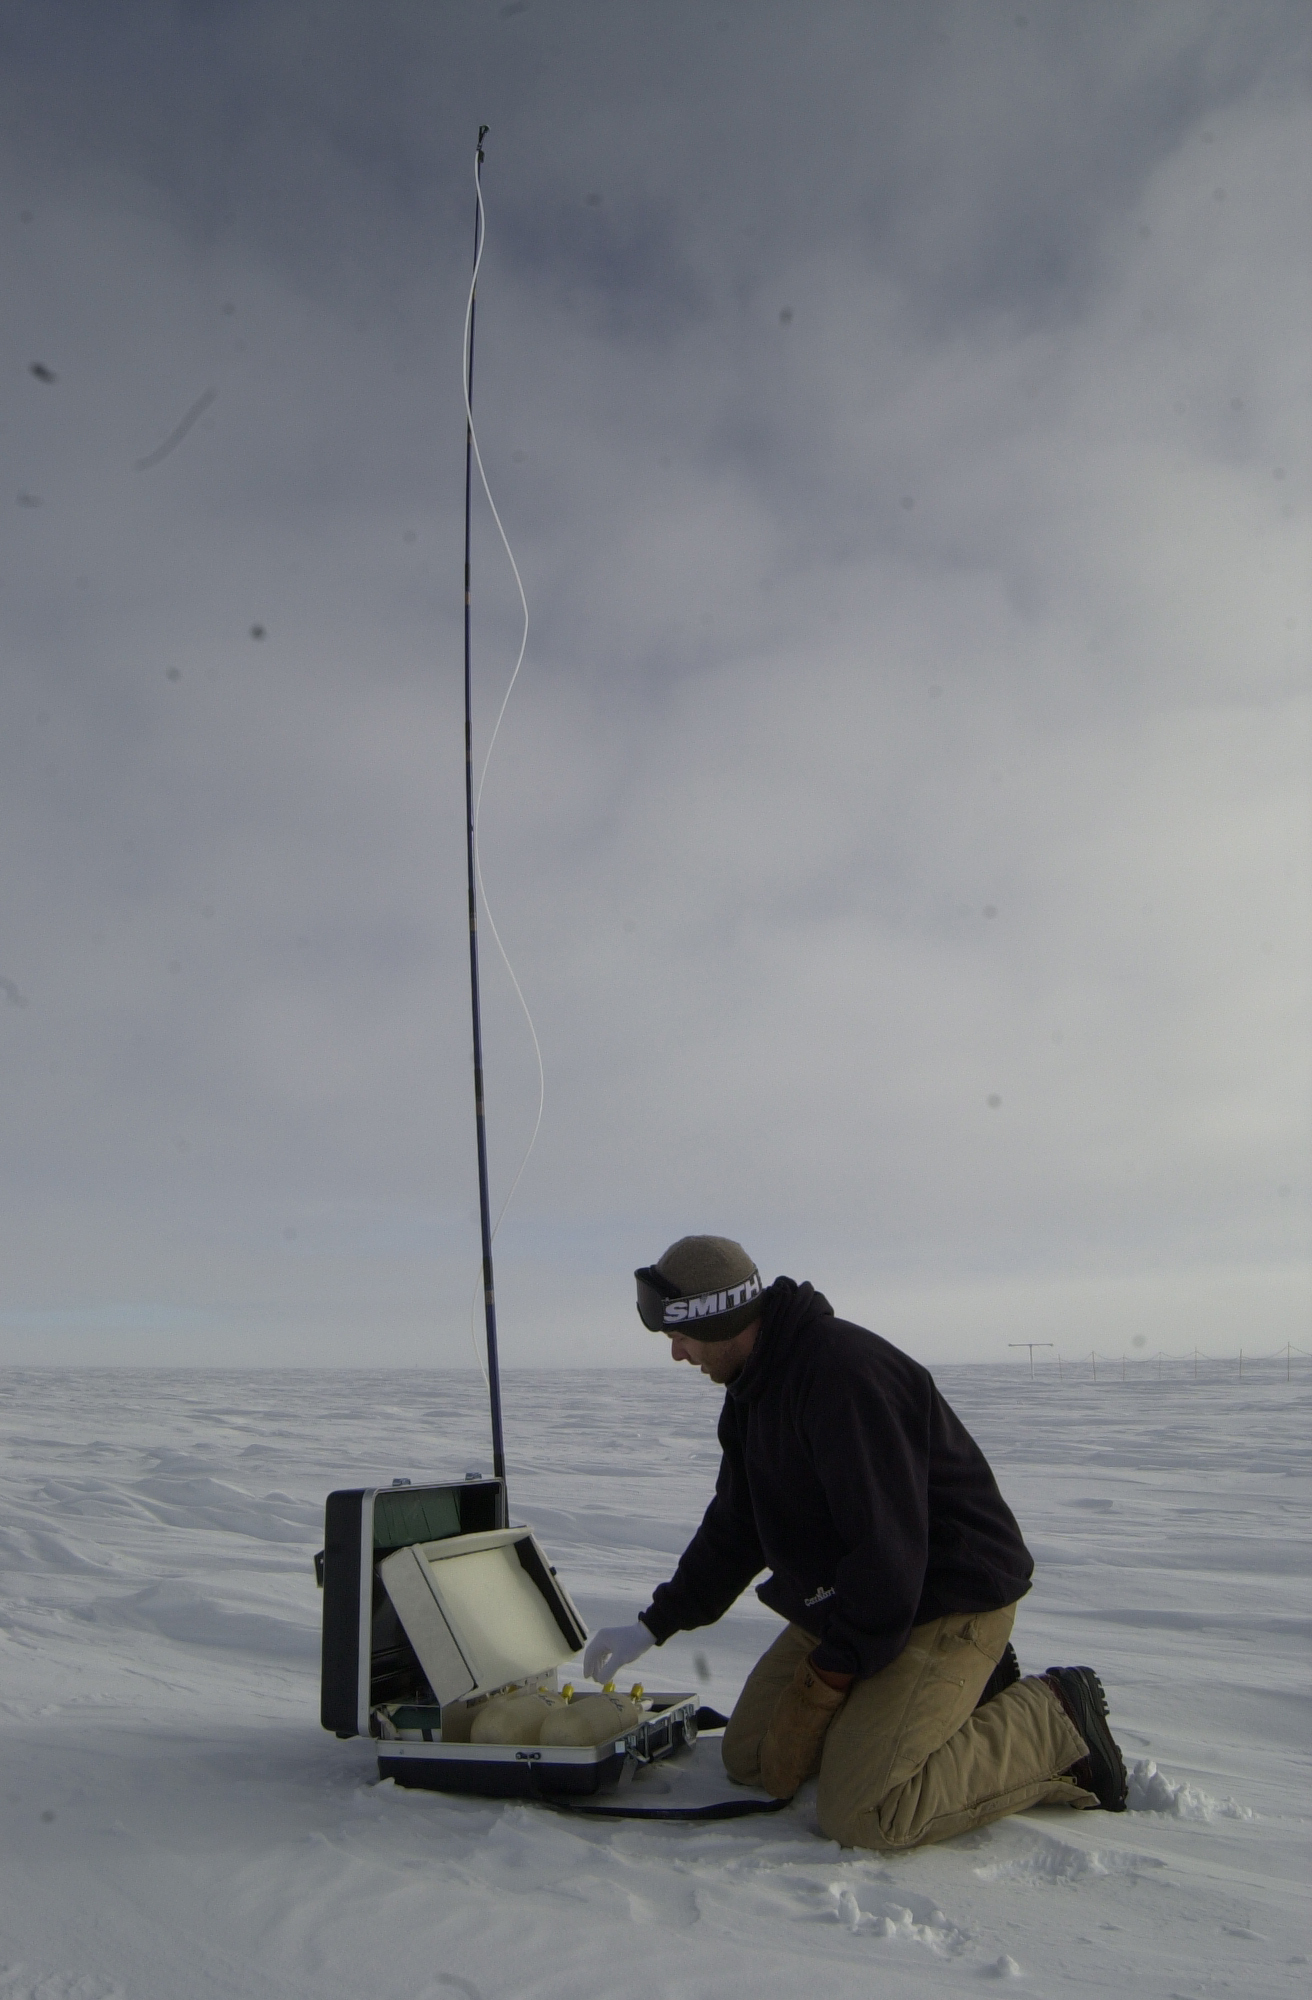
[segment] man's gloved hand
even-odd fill
[[[803,1782],[818,1771],[826,1733],[846,1698],[846,1688],[833,1686],[817,1672],[808,1658],[800,1662],[791,1681],[780,1697],[761,1744],[760,1765],[762,1784],[777,1799],[791,1798]]]
[[[586,1676],[601,1683],[611,1679],[624,1667],[637,1659],[655,1644],[654,1636],[640,1620],[631,1625],[603,1628],[592,1635],[584,1651],[583,1670]]]

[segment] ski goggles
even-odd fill
[[[761,1299],[764,1289],[759,1271],[754,1268],[749,1277],[724,1289],[691,1295],[685,1294],[655,1267],[644,1267],[635,1272],[638,1314],[648,1330],[667,1332],[685,1331],[696,1338],[712,1340],[730,1337],[737,1331],[743,1308]],[[735,1323],[727,1326],[722,1322],[731,1314]]]

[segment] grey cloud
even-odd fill
[[[1299,1191],[1306,1192],[1302,1070],[1305,585],[1308,263],[1298,252],[1308,149],[1292,97],[1307,24],[1297,8],[1134,9],[1037,9],[1024,37],[980,7],[457,10],[295,9],[140,8],[57,39],[40,9],[24,15],[4,170],[14,222],[0,240],[19,353],[53,357],[57,388],[16,375],[0,409],[15,486],[45,504],[11,510],[0,816],[8,962],[41,1005],[7,1006],[2,1229],[13,1310],[93,1316],[41,1352],[167,1354],[169,1306],[186,1354],[464,1359],[475,1262],[462,831],[459,359],[477,118],[490,122],[476,404],[485,456],[531,592],[530,652],[485,796],[484,874],[547,1053],[548,1119],[498,1249],[509,1357],[643,1359],[624,1274],[688,1226],[723,1227],[930,1355],[1113,1314],[1162,1334],[1244,1310],[1282,1340],[1307,1286]],[[536,1101],[530,1047],[488,943],[485,972],[494,1181],[507,1186]],[[517,600],[480,513],[474,566],[478,738],[484,742],[517,641]]]

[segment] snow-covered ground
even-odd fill
[[[330,1487],[461,1472],[488,1459],[482,1385],[474,1375],[8,1371],[0,1376],[0,1729],[0,2000],[284,2000],[707,2000],[946,1994],[1009,1978],[1032,1994],[1304,1995],[1309,1987],[1307,1455],[1312,1385],[1285,1381],[1283,1363],[1232,1381],[1028,1382],[1023,1368],[939,1370],[946,1392],[987,1449],[1039,1562],[1016,1632],[1024,1668],[1090,1661],[1103,1675],[1127,1761],[1138,1766],[1127,1816],[1039,1812],[892,1862],[839,1849],[818,1837],[807,1793],[777,1817],[701,1827],[570,1821],[542,1808],[460,1801],[379,1785],[370,1745],[328,1737],[317,1726],[319,1601],[311,1568]],[[670,1568],[710,1493],[717,1394],[689,1369],[655,1373],[511,1375],[505,1385],[513,1513],[536,1527],[590,1624],[631,1617]],[[643,1665],[647,1684],[693,1688],[724,1709],[778,1623],[750,1598],[719,1627],[674,1641]],[[718,1738],[697,1749],[713,1774]]]

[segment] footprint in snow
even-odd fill
[[[1061,1884],[1114,1874],[1135,1874],[1142,1870],[1164,1868],[1167,1864],[1158,1858],[1133,1852],[1089,1850],[1075,1847],[1050,1836],[1038,1835],[1007,1858],[972,1870],[977,1879],[986,1882],[1016,1881]]]

